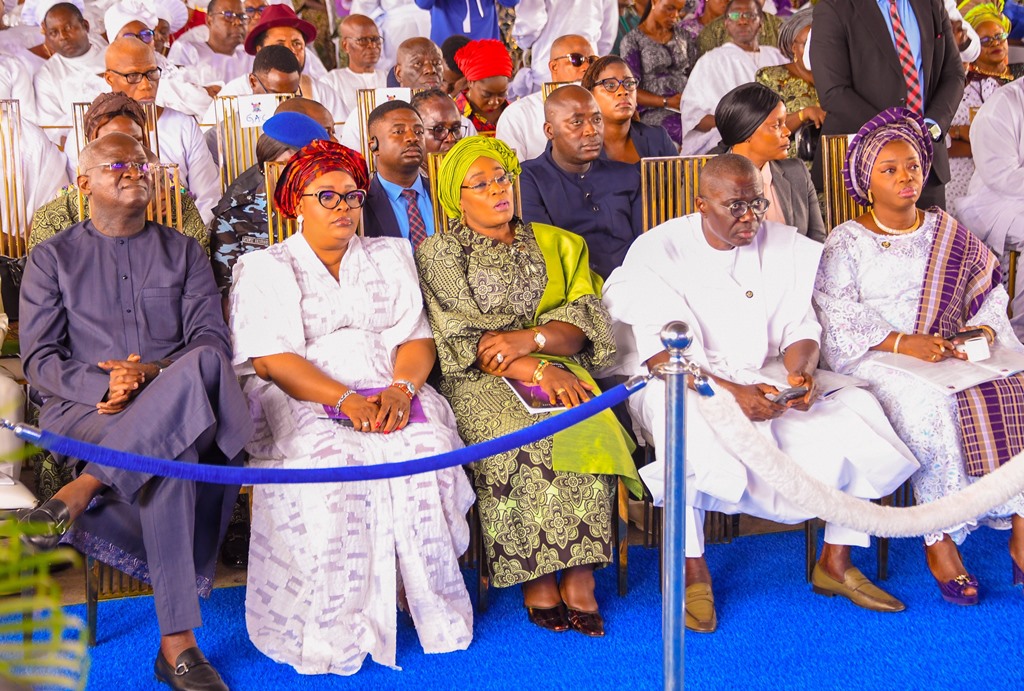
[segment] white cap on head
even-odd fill
[[[121,0],[108,8],[104,16],[104,25],[108,39],[112,41],[124,26],[134,21],[140,21],[149,29],[155,29],[158,20],[157,15],[152,4],[139,0]]]
[[[154,0],[155,10],[158,18],[167,21],[170,26],[171,34],[175,33],[184,27],[188,20],[189,15],[187,5],[181,0]]]
[[[22,10],[21,17],[21,24],[26,25],[41,26],[46,15],[54,6],[65,2],[73,5],[79,9],[79,11],[84,13],[84,0],[25,0]]]

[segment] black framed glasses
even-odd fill
[[[733,11],[725,14],[725,17],[732,22],[737,22],[743,19],[750,21],[754,21],[760,18],[760,14],[756,11],[748,12],[743,12]]]
[[[322,190],[316,193],[309,193],[300,195],[303,197],[316,197],[320,205],[324,208],[330,210],[337,209],[344,200],[349,209],[356,209],[362,207],[365,201],[367,193],[365,190],[357,189],[345,193],[329,190]]]
[[[435,141],[442,142],[451,136],[456,141],[461,140],[466,134],[468,129],[466,125],[461,124],[453,126],[437,125],[426,129],[426,132],[430,134]]]
[[[748,211],[752,211],[757,216],[761,216],[766,213],[770,205],[770,201],[766,198],[762,197],[758,197],[748,202],[744,200],[739,200],[726,204],[720,203],[713,200],[706,200],[728,209],[732,217],[739,219],[746,215]]]
[[[124,37],[133,37],[147,44],[151,44],[154,39],[155,33],[153,30],[148,29],[144,29],[137,32],[123,34]]]
[[[237,13],[230,11],[214,12],[212,16],[218,17],[222,17],[225,22],[230,23],[247,24],[250,20],[249,15],[244,12],[242,13]]]
[[[492,184],[496,185],[502,189],[512,185],[516,177],[513,173],[504,173],[490,180],[471,185],[463,185],[460,187],[478,193],[486,192]]]
[[[93,165],[83,171],[84,172],[98,168],[102,168],[118,175],[122,175],[132,169],[142,175],[150,174],[151,168],[149,162],[110,162]]]
[[[591,55],[587,56],[580,53],[575,53],[575,52],[553,58],[553,61],[562,60],[568,60],[573,67],[580,67],[585,64],[590,65],[594,63],[599,57],[595,55]]]
[[[363,49],[371,46],[381,46],[383,42],[382,36],[367,36],[365,37],[344,37],[344,39],[353,42]]]
[[[981,47],[985,47],[991,44],[1005,42],[1008,38],[1009,34],[1006,32],[1002,32],[991,36],[982,37],[979,39]]]
[[[162,72],[161,68],[157,67],[145,72],[122,73],[115,70],[108,70],[108,71],[124,78],[127,83],[132,84],[139,84],[144,77],[149,81],[154,83],[160,80]]]
[[[639,80],[632,77],[627,77],[621,80],[611,77],[596,82],[594,86],[600,86],[605,90],[612,93],[616,92],[620,86],[628,92],[633,92],[638,88]]]

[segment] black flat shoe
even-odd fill
[[[33,530],[41,531],[34,534],[22,535],[21,539],[24,544],[36,551],[49,551],[54,549],[58,546],[60,539],[67,531],[71,524],[71,517],[67,506],[60,500],[52,498],[32,509],[24,510],[18,513],[19,522],[33,525]]]
[[[154,671],[157,680],[169,686],[177,691],[229,691],[228,686],[224,683],[216,669],[209,663],[198,647],[192,647],[182,652],[176,659],[176,665],[173,669],[166,661],[162,653],[158,651]]]
[[[538,608],[526,606],[528,617],[530,622],[542,628],[555,632],[563,632],[569,630],[570,625],[564,603],[560,603],[552,608]]]
[[[221,561],[224,566],[234,569],[246,569],[248,564],[250,531],[250,523],[247,521],[230,524],[226,532],[220,551]]]
[[[567,618],[571,628],[576,631],[588,636],[595,637],[602,637],[605,635],[603,618],[599,612],[589,612],[578,610],[571,608],[567,608]]]

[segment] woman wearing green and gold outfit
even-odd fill
[[[476,136],[461,140],[446,155],[439,171],[438,198],[450,217],[460,219],[446,232],[429,237],[415,252],[424,300],[435,339],[442,376],[440,389],[452,405],[463,440],[470,445],[526,428],[553,413],[530,414],[502,378],[536,384],[550,401],[572,408],[599,392],[587,370],[607,365],[615,353],[609,317],[600,300],[601,279],[590,271],[586,244],[581,237],[549,225],[524,223],[513,215],[513,182],[520,169],[514,152],[498,139]],[[593,568],[611,561],[614,475],[621,475],[633,491],[640,488],[628,437],[611,412],[606,411],[550,438],[475,462],[472,468],[491,579],[498,588],[522,584],[530,621],[544,628],[560,632],[571,628],[592,636],[603,636],[603,623],[594,594]]]

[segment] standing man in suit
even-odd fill
[[[373,157],[376,171],[370,182],[363,214],[364,234],[369,237],[387,236],[408,238],[415,248],[434,231],[434,217],[426,178],[421,175],[420,168],[425,156],[425,129],[419,114],[407,101],[395,100],[380,105],[370,113],[367,123],[369,149]]]
[[[964,87],[964,71],[952,26],[941,0],[829,0],[815,4],[810,51],[816,85],[822,108],[829,112],[822,129],[823,135],[856,133],[863,124],[888,107],[903,106],[921,114],[930,128],[934,141],[942,142],[962,96]],[[935,159],[920,201],[921,206],[945,205],[944,185],[950,177],[947,148],[940,143],[935,148]],[[820,157],[813,170],[816,186],[822,184]]]

